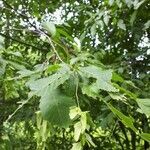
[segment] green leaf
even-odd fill
[[[88,112],[82,112],[81,115],[81,121],[82,129],[82,133],[84,133],[86,129],[87,125],[87,118],[86,113]]]
[[[21,74],[19,76],[23,78],[23,77],[27,77],[32,75],[36,72],[32,71],[25,69],[24,69],[19,71],[16,73]]]
[[[111,111],[109,114],[105,114],[103,113],[97,118],[100,120],[100,124],[101,128],[105,130],[105,129],[111,125],[115,124],[114,123],[114,115]]]
[[[27,87],[28,85],[30,89],[34,92],[35,92],[36,95],[41,96],[43,95],[43,93],[45,90],[49,85],[54,89],[55,89],[60,85],[64,83],[69,77],[71,75],[67,74],[62,75],[60,74],[54,74],[48,77],[44,78],[43,78],[33,81],[27,83]]]
[[[78,122],[74,125],[74,140],[77,142],[79,140],[82,130],[82,125],[80,121]]]
[[[141,109],[142,112],[147,115],[150,116],[150,99],[138,99],[136,100],[138,104]]]
[[[13,52],[12,51],[7,53],[18,57],[22,57],[22,55],[19,51]]]
[[[40,102],[40,107],[39,105],[43,118],[49,121],[51,124],[60,126],[61,127],[68,127],[71,121],[69,115],[69,111],[70,107],[75,105],[75,103],[73,99],[72,98],[65,95],[57,89],[53,90],[51,86],[48,86],[48,87],[45,92],[42,96]]]
[[[34,113],[36,113],[36,125],[38,129],[40,129],[42,121],[41,113],[42,112],[38,111]]]
[[[5,60],[0,57],[0,76],[1,76],[5,73],[6,65],[7,64]]]
[[[95,84],[89,85],[84,84],[82,88],[82,93],[88,95],[88,96],[94,98],[95,100],[98,96],[99,90]]]
[[[69,79],[71,73],[69,68],[66,66],[61,66],[63,67],[59,69],[58,72],[57,72],[54,74],[50,76],[43,78],[33,81],[29,81],[27,84],[32,91],[35,92],[36,95],[41,96],[43,95],[43,93],[45,90],[49,85],[54,89],[55,89],[60,85],[64,83],[65,81]]]
[[[121,29],[126,30],[126,27],[123,20],[121,19],[119,19],[117,26]]]
[[[81,74],[81,75],[85,75],[84,76],[89,78],[91,77],[96,79],[96,81],[93,86],[96,87],[98,88],[96,89],[99,89],[111,92],[117,92],[118,90],[114,87],[113,86],[111,82],[112,76],[112,71],[110,70],[102,70],[101,68],[94,66],[87,66],[89,67],[84,67],[80,68]]]
[[[150,133],[141,133],[140,136],[145,140],[149,142],[150,142]]]
[[[93,141],[90,135],[86,133],[85,132],[86,139],[88,143],[94,147],[96,147],[96,146]]]
[[[124,82],[124,80],[121,76],[116,73],[113,72],[112,79],[114,81]]]
[[[0,36],[0,49],[3,49],[4,47],[4,37]]]
[[[131,14],[130,23],[132,27],[136,19],[137,13],[139,11],[134,11],[132,15]]]
[[[91,30],[91,34],[93,38],[95,37],[96,33],[96,24],[93,24],[90,30]]]
[[[119,86],[118,84],[114,84],[114,86],[122,92],[124,93],[124,95],[128,96],[132,99],[136,100],[137,96],[135,93],[131,92],[128,90],[124,88]]]
[[[126,101],[126,97],[124,95],[116,93],[109,93],[110,97],[115,100]]]
[[[106,25],[107,26],[109,22],[110,18],[111,17],[107,14],[106,13],[103,17],[104,22]]]
[[[57,31],[59,33],[67,38],[71,41],[73,41],[72,35],[71,37],[64,29],[62,29],[58,28]]]
[[[7,63],[11,64],[14,68],[18,70],[22,70],[26,69],[25,66],[19,64],[19,63],[8,60],[7,59]]]
[[[129,80],[125,80],[125,82],[123,82],[130,86],[134,88],[138,89],[138,86],[137,88],[133,82]]]
[[[115,108],[110,104],[107,104],[107,105],[110,109],[119,119],[124,125],[130,128],[135,132],[137,132],[137,129],[135,128],[133,122],[134,124],[134,119],[132,117],[128,117],[126,116],[121,112]]]
[[[135,10],[139,9],[140,6],[145,2],[147,1],[145,0],[143,0],[138,3],[134,3],[134,8]],[[136,2],[136,1],[135,0],[135,2]]]
[[[80,39],[81,44],[82,43],[86,36],[86,32],[84,31],[80,36],[79,41]]]
[[[109,0],[109,5],[112,6],[114,2],[114,0]]]
[[[144,24],[144,28],[143,29],[145,30],[149,28],[150,26],[150,20],[149,20]]]
[[[125,2],[129,8],[132,6],[132,1],[130,0],[125,0]]]
[[[45,142],[47,139],[49,135],[48,128],[48,122],[45,120],[43,120],[40,130],[42,138],[42,142],[43,140]]]
[[[54,24],[55,23],[49,22],[43,22],[42,25],[45,30],[53,37],[56,35],[56,28]]]
[[[81,111],[79,107],[72,107],[71,106],[69,115],[71,120],[73,119],[80,114]]]
[[[57,70],[61,67],[57,64],[52,65],[48,66],[45,72],[48,73],[52,73],[52,72]]]
[[[82,150],[82,146],[80,142],[76,143],[74,143],[72,148],[70,149],[73,150]]]

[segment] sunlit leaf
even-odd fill
[[[94,147],[96,147],[96,146],[93,141],[90,135],[86,133],[85,132],[86,139],[88,143]]]
[[[0,36],[0,49],[3,49],[4,47],[4,37]]]
[[[134,3],[134,9],[137,9],[135,10],[139,9],[140,6],[145,2],[147,1],[145,0],[143,0],[137,3]]]
[[[126,25],[125,25],[123,20],[121,18],[118,22],[118,24],[117,24],[120,29],[126,30]]]
[[[74,140],[77,142],[79,139],[82,132],[82,125],[80,121],[78,122],[74,125]]]
[[[111,83],[112,75],[112,71],[110,70],[102,70],[101,68],[94,66],[87,66],[89,67],[84,67],[80,68],[81,72],[81,74],[83,73],[86,77],[90,78],[91,77],[96,79],[96,82],[94,84],[95,88],[96,86],[97,88],[98,89],[109,91],[116,92],[119,91],[114,87],[113,86]]]
[[[144,30],[149,28],[150,26],[150,20],[148,20],[144,25],[144,29],[143,27]]]
[[[53,38],[56,34],[56,28],[54,24],[55,23],[49,22],[43,22],[42,25],[45,30],[47,30],[47,31]]]
[[[147,115],[150,116],[150,99],[138,99],[136,100],[138,104],[141,109],[142,112]]]
[[[76,107],[71,107],[70,110],[70,114],[69,112],[70,119],[74,119],[77,115],[79,115],[81,111],[80,108]]]
[[[86,129],[87,125],[87,118],[86,113],[88,112],[82,112],[81,115],[81,121],[82,129],[82,133],[84,133]]]
[[[145,140],[149,142],[150,142],[150,133],[141,133],[140,136]]]
[[[82,150],[82,146],[80,142],[76,143],[74,143],[72,148],[70,149],[73,150]]]

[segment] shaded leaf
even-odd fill
[[[111,110],[120,120],[123,124],[130,128],[135,132],[137,132],[137,129],[135,128],[133,122],[134,124],[134,119],[132,117],[128,117],[126,116],[121,112],[115,108],[110,104],[107,104],[108,106]]]
[[[82,89],[82,93],[88,95],[88,96],[94,98],[95,100],[98,95],[99,90],[96,85],[95,87],[95,84],[89,85],[85,85],[87,84],[83,85]]]
[[[0,57],[0,76],[1,76],[5,73],[6,65],[7,64],[5,60]]]
[[[57,125],[61,127],[68,127],[71,121],[69,115],[69,111],[70,107],[75,105],[75,103],[73,99],[72,98],[65,95],[61,92],[59,91],[61,90],[55,89],[55,90],[50,87],[52,86],[48,86],[48,87],[45,92],[42,96],[40,102],[40,107],[39,105],[43,118],[47,120],[52,124]]]
[[[131,16],[130,21],[131,26],[133,26],[134,23],[136,19],[137,13],[137,11],[134,11]]]

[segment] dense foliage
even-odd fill
[[[131,150],[141,150],[150,148],[150,70],[150,42],[150,5],[149,0],[82,0],[78,1],[74,0],[58,0],[44,1],[36,0],[0,0],[0,101],[0,150],[61,150],[93,150]]]

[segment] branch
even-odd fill
[[[63,62],[63,61],[56,50],[51,39],[50,39],[49,35],[40,29],[37,28],[36,25],[35,25],[30,22],[30,18],[31,19],[33,18],[28,16],[28,15],[21,13],[17,11],[9,4],[4,0],[2,0],[3,2],[8,8],[4,8],[10,10],[11,11],[12,10],[13,11],[20,16],[27,20],[30,25],[36,30],[34,31],[40,34],[44,34],[48,39],[49,43],[51,46],[54,52],[60,61]],[[10,38],[15,41],[18,42],[19,42],[26,45],[31,46],[37,49],[40,49],[34,46],[23,42],[16,39],[12,39],[11,37],[7,37]]]
[[[50,45],[51,45],[53,51],[56,55],[59,60],[63,63],[64,63],[60,56],[59,55],[52,42],[49,36],[43,32],[41,30],[41,34],[42,33],[46,36],[48,40]]]
[[[21,41],[10,36],[8,36],[2,33],[0,33],[0,35],[6,38],[8,38],[14,41],[19,43],[33,48],[41,51],[46,51],[48,49],[42,49],[33,45],[32,45],[28,43],[23,42],[25,41]]]
[[[25,14],[21,13],[20,13],[14,9],[11,5],[4,0],[2,0],[3,2],[8,8],[3,8],[11,11],[12,10],[13,11],[20,16],[27,20],[29,24],[33,27],[35,27],[33,28],[37,30],[37,27],[29,21],[30,17],[32,19],[34,19]]]

